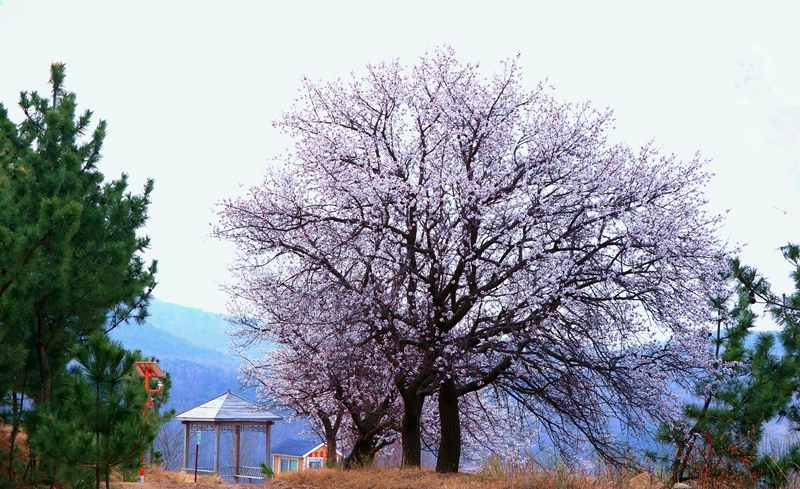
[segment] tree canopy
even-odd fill
[[[94,334],[103,334],[128,320],[143,321],[155,282],[156,263],[146,264],[142,256],[149,243],[149,238],[137,234],[146,222],[153,181],[148,179],[141,195],[129,193],[126,174],[107,182],[98,168],[107,125],[102,119],[92,130],[92,111],[77,113],[76,95],[64,89],[65,64],[54,63],[50,71],[51,92],[45,97],[35,92],[21,92],[19,105],[24,116],[19,124],[10,119],[7,109],[0,104],[0,342],[0,405],[5,419],[13,424],[12,449],[23,418],[39,409],[57,409],[52,402],[57,390],[71,381],[67,367],[79,350],[78,346]],[[36,416],[28,416],[28,434],[33,437],[39,425]],[[8,478],[13,476],[10,464]]]
[[[395,61],[368,67],[366,76],[320,84],[305,80],[297,104],[275,124],[296,141],[284,167],[272,170],[246,197],[222,202],[216,236],[236,244],[239,254],[232,267],[237,280],[228,287],[243,344],[262,340],[287,345],[302,334],[310,352],[343,327],[353,337],[351,355],[377,354],[403,405],[401,432],[404,465],[420,465],[421,425],[427,398],[438,399],[438,471],[458,470],[462,435],[458,399],[490,387],[499,395],[510,395],[537,418],[553,442],[589,441],[605,458],[616,460],[626,452],[609,435],[611,419],[640,430],[642,417],[664,417],[670,384],[708,362],[702,326],[711,313],[707,298],[719,285],[725,247],[714,237],[720,218],[704,213],[702,190],[708,178],[699,155],[687,161],[660,153],[652,143],[638,149],[608,142],[612,111],[559,101],[546,85],[524,90],[517,59],[507,60],[493,77],[483,77],[479,67],[459,62],[450,48],[443,48],[407,68]]]

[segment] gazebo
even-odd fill
[[[260,475],[259,468],[255,467],[240,467],[240,435],[242,431],[266,433],[265,450],[265,463],[272,469],[271,444],[271,428],[274,423],[282,419],[279,415],[263,410],[257,405],[229,391],[225,394],[175,416],[184,426],[184,444],[182,470],[189,470],[189,456],[190,434],[202,431],[209,431],[214,432],[214,461],[213,472],[220,475],[232,475],[237,483],[239,477],[256,478]],[[235,436],[235,459],[231,474],[223,474],[220,465],[220,440],[222,431],[233,432]],[[209,470],[198,470],[203,473]]]

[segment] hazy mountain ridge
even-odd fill
[[[123,324],[109,333],[113,339],[120,342],[128,349],[139,349],[145,357],[156,357],[162,369],[170,374],[172,381],[168,408],[174,408],[179,414],[223,394],[228,390],[250,400],[255,401],[255,392],[253,388],[243,389],[238,381],[238,369],[241,359],[228,352],[227,339],[224,333],[228,323],[218,314],[161,301],[155,299],[149,309],[150,315],[144,324]],[[157,440],[157,447],[168,454],[165,466],[172,471],[179,468],[183,439],[183,428],[178,421],[174,420],[165,427],[165,433]],[[289,422],[287,414],[277,413],[284,415],[284,420],[275,424],[272,433],[272,443],[276,444],[287,438],[303,436],[311,439],[313,435],[303,433],[307,428],[306,423],[298,420]],[[243,436],[242,455],[244,465],[255,465],[264,460],[263,435],[247,434]],[[211,466],[213,462],[213,438],[210,434],[203,437],[200,453],[201,466]],[[232,437],[226,433],[222,438],[223,459],[231,459],[233,451]]]
[[[150,315],[144,324],[123,324],[111,331],[110,335],[114,340],[119,341],[128,349],[139,349],[145,357],[157,357],[161,368],[170,373],[172,381],[169,406],[180,412],[225,393],[228,389],[249,399],[255,399],[251,389],[242,390],[237,379],[237,368],[241,360],[228,352],[226,338],[223,332],[227,325],[220,315],[158,300],[154,300],[149,309]]]
[[[215,349],[197,345],[189,338],[177,336],[166,329],[155,326],[149,322],[141,325],[129,324],[120,326],[110,332],[110,336],[115,340],[122,342],[127,349],[138,349],[147,357],[155,356],[162,360],[174,358],[190,359],[200,364],[230,367],[235,369],[239,362],[238,358]]]
[[[156,299],[150,304],[148,323],[155,327],[165,330],[176,336],[187,339],[195,345],[216,350],[229,355],[228,338],[224,333],[228,325],[220,314],[166,302]]]

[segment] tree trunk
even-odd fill
[[[100,477],[101,471],[98,460],[95,467],[96,475],[96,489],[100,489],[101,485],[101,481]],[[96,431],[95,436],[95,445],[98,449],[100,446],[100,433]],[[109,487],[105,489],[110,489]],[[99,383],[98,388],[99,390]]]
[[[345,460],[343,464],[343,469],[352,469],[364,467],[370,463],[372,454],[372,445],[371,441],[359,436],[355,442],[352,451]]]
[[[457,473],[459,468],[461,451],[461,437],[460,418],[458,406],[458,397],[454,381],[447,378],[441,385],[439,391],[439,413],[441,438],[436,467],[436,472],[443,473]]]
[[[33,473],[35,461],[35,452],[33,448],[29,448],[29,459],[24,472],[21,478],[24,481],[28,476],[28,475]]]
[[[401,437],[402,445],[402,467],[421,467],[421,415],[425,397],[414,389],[402,389],[401,394],[404,405],[404,412]]]
[[[10,440],[10,443],[8,463],[8,471],[7,475],[8,481],[11,481],[13,477],[13,466],[14,456],[15,442],[18,434],[19,428],[16,422],[13,424]]]
[[[13,419],[12,424],[12,430],[10,438],[10,443],[8,465],[8,481],[12,480],[15,443],[19,430],[20,418],[20,414],[24,400],[24,391],[25,385],[23,380],[23,393],[20,394],[19,403],[18,400],[18,394],[15,392],[12,393],[12,415]]]
[[[326,466],[330,468],[335,467],[338,461],[337,458],[337,452],[338,448],[337,444],[336,433],[331,436],[326,436],[327,455],[326,462]]]
[[[39,371],[41,383],[41,390],[39,396],[39,404],[46,404],[50,402],[51,396],[51,371],[47,355],[47,349],[46,326],[43,308],[45,307],[41,303],[37,305],[38,310],[37,317],[37,351]]]
[[[328,448],[328,456],[325,460],[325,465],[330,468],[336,467],[337,459],[336,452],[339,448],[336,441],[336,435],[332,435],[334,436],[325,439],[325,444]]]
[[[673,485],[682,481],[683,475],[685,471],[689,454],[691,450],[684,441],[678,448],[672,466],[671,471],[670,484]]]
[[[338,433],[344,413],[343,409],[340,407],[335,416],[335,420],[331,423],[331,416],[320,410],[317,414],[323,425],[325,435],[327,451],[326,466],[330,468],[335,467],[338,462],[337,456],[338,444],[337,439]]]

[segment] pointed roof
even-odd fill
[[[264,410],[258,405],[228,391],[225,394],[175,416],[175,418],[185,422],[257,422],[280,421],[282,417],[271,412]]]
[[[324,445],[325,444],[318,441],[288,438],[271,449],[273,455],[284,455],[298,457],[303,457]]]

